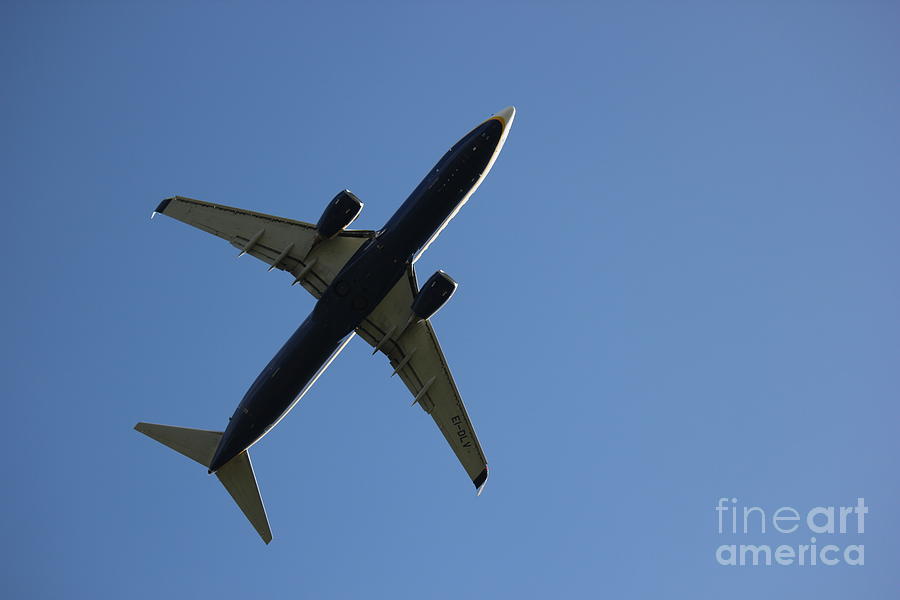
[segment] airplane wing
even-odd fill
[[[162,201],[154,212],[169,216],[226,240],[243,253],[251,255],[270,265],[270,270],[277,268],[291,273],[295,278],[294,283],[299,283],[318,299],[339,271],[360,246],[374,235],[373,231],[357,230],[343,231],[331,239],[321,240],[312,224],[201,201],[184,197],[176,196]]]
[[[360,337],[387,356],[391,365],[412,394],[416,403],[433,418],[480,494],[488,477],[487,463],[470,420],[432,326],[428,320],[410,323],[412,301],[418,289],[414,267],[410,265],[406,274],[356,330]]]

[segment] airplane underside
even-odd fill
[[[335,195],[316,225],[178,196],[164,200],[155,211],[223,238],[241,251],[267,263],[270,270],[284,270],[317,299],[316,306],[252,383],[222,433],[139,422],[135,429],[203,465],[221,481],[266,544],[273,539],[247,450],[272,429],[293,407],[355,334],[387,357],[394,372],[413,395],[413,403],[431,416],[480,494],[488,475],[487,462],[429,319],[448,301],[458,284],[441,270],[419,287],[413,264],[482,182],[499,154],[516,112],[511,106],[480,124],[458,141],[439,161],[380,231],[347,230],[362,208],[362,202],[347,190]]]

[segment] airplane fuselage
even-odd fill
[[[383,299],[406,271],[417,252],[421,253],[479,185],[498,152],[505,125],[500,117],[492,117],[478,126],[457,142],[441,159],[376,235],[363,244],[340,271],[318,301],[313,310],[254,381],[230,419],[209,468],[212,473],[256,442],[280,420],[321,374],[361,322]]]

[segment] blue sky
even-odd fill
[[[224,597],[399,598],[891,597],[898,586],[898,355],[900,338],[897,236],[900,144],[899,11],[893,3],[778,3],[392,4],[7,3],[0,8],[7,262],[2,266],[6,445],[3,587],[16,598]],[[218,483],[195,464],[131,430],[137,420],[220,430],[254,377],[313,306],[313,298],[221,241],[168,219],[147,219],[160,199],[176,194],[314,222],[334,193],[348,186],[366,203],[357,227],[381,226],[443,152],[480,120],[511,103],[519,112],[504,150],[483,186],[417,264],[421,278],[442,267],[461,285],[434,323],[491,465],[491,480],[479,499],[440,435],[379,357],[356,339],[287,418],[252,451],[276,540],[264,547]],[[721,496],[764,508],[853,505],[863,496],[869,509],[865,533],[823,536],[840,545],[865,544],[865,566],[720,567],[714,553],[721,543],[806,544],[810,534],[719,535],[714,507]]]

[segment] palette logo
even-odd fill
[[[861,541],[858,536],[865,532],[865,516],[869,511],[863,498],[857,498],[856,506],[816,506],[802,513],[792,506],[783,506],[768,514],[763,508],[756,506],[739,506],[737,498],[721,497],[715,509],[717,514],[718,534],[732,536],[744,535],[765,536],[764,541],[792,534],[791,540],[809,535],[809,542],[798,544],[746,544],[728,543],[719,545],[715,553],[717,564],[725,566],[770,566],[774,565],[791,566],[833,566],[841,563],[852,566],[863,566],[865,562],[864,544],[847,544],[846,541]],[[779,541],[789,541],[783,537]]]

